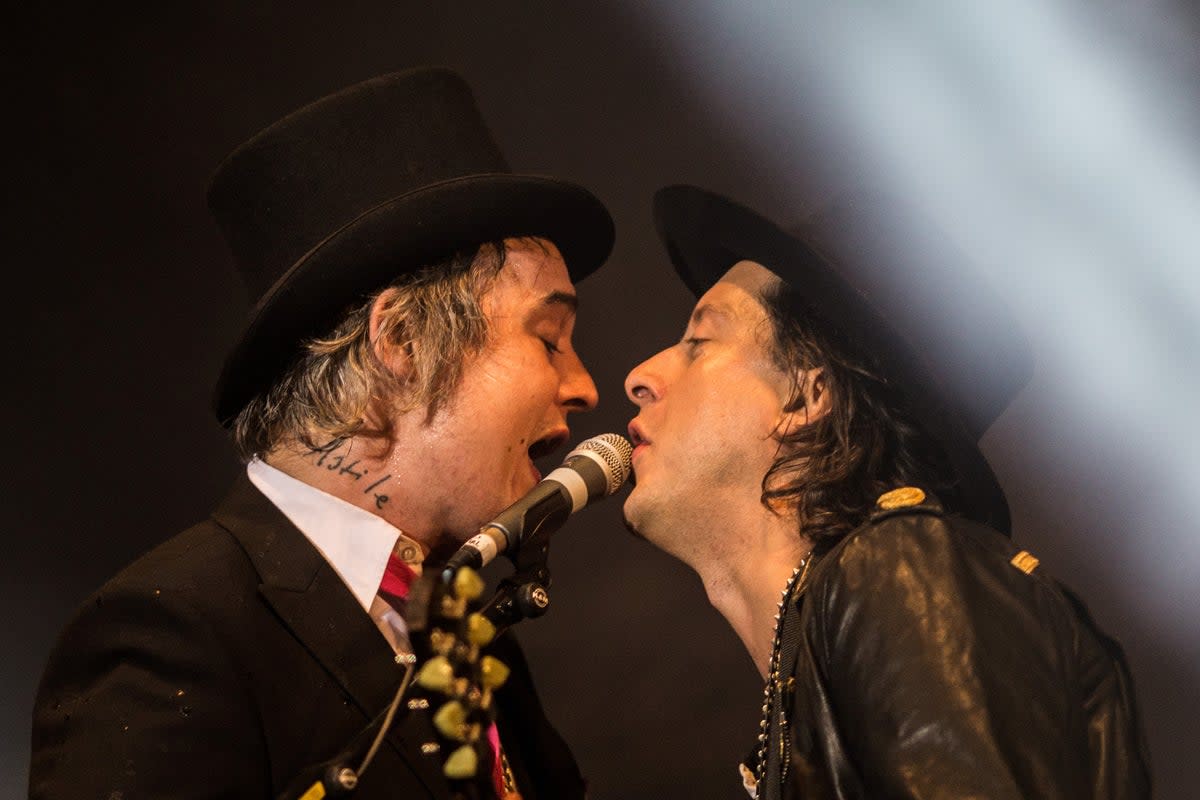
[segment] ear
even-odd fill
[[[398,344],[395,340],[395,321],[389,322],[388,310],[400,292],[394,288],[382,290],[372,303],[369,316],[369,335],[374,354],[397,378],[403,380],[413,372],[413,345],[409,343]]]
[[[806,370],[798,370],[795,384],[797,395],[795,402],[784,408],[779,430],[781,434],[788,435],[802,427],[813,424],[831,411],[832,401],[823,367],[818,367]]]

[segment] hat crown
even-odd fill
[[[459,75],[445,68],[434,67],[391,73],[361,82],[300,108],[266,128],[230,153],[217,169],[209,186],[208,205],[227,241],[252,300],[259,298],[294,264],[310,250],[367,211],[394,198],[431,185],[471,175],[509,173],[508,166],[477,107],[471,89]]]
[[[213,407],[218,420],[228,426],[242,409],[303,357],[306,342],[329,333],[341,316],[399,277],[464,250],[511,237],[542,237],[556,244],[573,281],[579,281],[600,266],[610,253],[615,235],[611,216],[599,199],[581,186],[549,176],[512,173],[489,131],[465,80],[443,67],[422,67],[366,80],[311,103],[266,128],[231,153],[216,171],[208,189],[208,204],[228,243],[253,305],[245,326],[227,357],[215,389]]]
[[[1028,382],[1032,371],[1032,348],[1008,306],[988,282],[960,258],[950,258],[950,247],[913,215],[881,215],[880,210],[900,208],[899,202],[882,193],[842,196],[798,224],[783,228],[755,211],[718,194],[690,186],[668,186],[655,196],[656,221],[675,268],[693,293],[701,296],[737,259],[756,259],[812,302],[812,311],[861,350],[875,355],[889,372],[903,374],[907,391],[935,395],[955,413],[977,440]],[[956,328],[951,332],[930,318],[930,307],[937,304]]]
[[[891,344],[885,359],[909,373],[908,391],[913,394],[914,384],[925,384],[931,395],[922,402],[936,398],[958,417],[977,442],[1031,378],[1033,366],[1031,346],[1010,307],[989,280],[932,223],[911,211],[904,213],[900,199],[878,192],[864,197],[844,197],[817,212],[801,224],[783,230],[833,267],[852,293],[853,302],[869,308],[867,320],[855,319],[858,324],[871,327],[878,338],[866,346],[876,352]]]
[[[805,302],[805,311],[877,362],[887,381],[903,389],[922,428],[942,445],[963,486],[965,513],[1006,532],[1010,523],[1006,497],[977,443],[981,435],[1027,382],[1032,374],[1032,351],[1010,311],[974,271],[939,256],[943,244],[920,236],[917,256],[901,260],[898,253],[909,234],[874,213],[892,201],[875,195],[868,203],[842,198],[797,231],[787,231],[748,207],[698,187],[680,185],[661,188],[654,200],[655,221],[672,262],[685,284],[699,297],[734,263],[742,259],[760,262],[791,287]],[[932,296],[955,308],[956,330],[949,334],[932,324],[897,324],[929,307]],[[872,271],[880,275],[902,268],[904,276],[882,292],[871,292],[867,278]]]

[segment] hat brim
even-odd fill
[[[462,249],[511,237],[538,236],[553,241],[562,255],[573,283],[595,271],[609,255],[614,241],[614,227],[608,211],[596,197],[578,185],[542,176],[493,173],[460,177],[422,187],[375,206],[330,235],[291,266],[257,302],[242,333],[226,359],[214,393],[213,408],[218,420],[227,427],[246,404],[278,379],[301,354],[304,342],[328,332],[343,313],[398,276]]]
[[[657,231],[679,276],[692,293],[700,298],[738,261],[753,261],[769,269],[801,296],[823,323],[836,329],[857,348],[876,357],[887,376],[905,390],[923,428],[940,443],[960,479],[964,506],[960,512],[1009,535],[1012,524],[1007,500],[995,474],[962,419],[914,348],[894,327],[833,265],[830,258],[755,212],[720,195],[694,186],[677,185],[659,189],[654,198],[654,218]]]

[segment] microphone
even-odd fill
[[[518,550],[523,543],[542,530],[549,532],[556,529],[572,514],[591,502],[612,494],[626,482],[630,472],[632,448],[628,440],[617,434],[608,433],[586,439],[569,452],[562,463],[527,493],[486,524],[451,557],[444,568],[447,574],[463,566],[479,569],[492,561],[499,553]]]

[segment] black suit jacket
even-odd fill
[[[242,475],[212,518],[169,540],[133,563],[88,599],[60,636],[42,679],[34,708],[30,798],[272,798],[290,790],[314,766],[334,758],[391,701],[403,674],[383,636],[328,563],[282,513]],[[498,697],[499,728],[524,798],[582,798],[584,785],[569,749],[544,716],[521,652],[510,636],[496,642],[496,653],[513,671]],[[443,756],[422,754],[420,745],[434,738],[425,717],[413,713],[399,718],[359,784],[357,798],[448,798],[449,788],[440,771]]]

